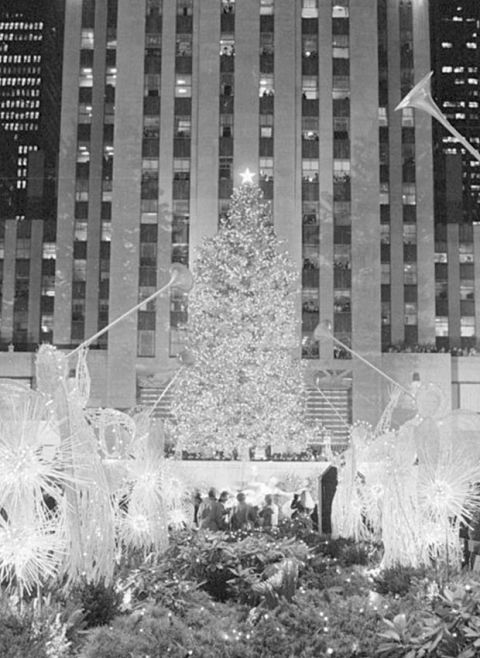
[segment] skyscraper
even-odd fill
[[[432,43],[432,66],[434,73],[432,89],[437,103],[450,122],[477,150],[480,146],[479,84],[480,80],[480,4],[474,0],[460,0],[456,2],[439,0],[430,4]],[[437,155],[436,162],[436,221],[458,221],[468,223],[480,220],[479,202],[480,188],[480,163],[473,158],[458,141],[439,124],[434,125],[434,135]],[[449,186],[460,184],[464,194],[457,197],[462,203],[462,208],[453,206],[447,192]],[[441,156],[457,156],[450,158]]]
[[[2,287],[1,326],[0,336],[2,345],[11,343],[21,350],[31,350],[43,339],[52,339],[54,261],[55,249],[56,201],[56,167],[58,155],[62,43],[63,39],[62,6],[60,2],[36,2],[4,0],[0,7],[0,143],[2,151],[1,193],[2,199],[0,224]]]
[[[53,342],[69,351],[168,281],[171,262],[193,263],[200,240],[217,232],[219,217],[228,210],[230,194],[246,167],[254,171],[267,199],[271,200],[275,226],[298,270],[301,286],[297,306],[299,323],[298,348],[312,393],[312,414],[318,407],[345,422],[362,418],[375,422],[388,394],[380,374],[327,337],[318,344],[311,335],[319,322],[331,323],[334,338],[408,386],[414,370],[424,378],[446,377],[448,403],[452,373],[449,355],[421,354],[417,346],[433,346],[436,339],[432,126],[430,117],[412,109],[394,112],[397,103],[430,68],[428,4],[422,0],[171,0],[67,0],[63,73]],[[147,384],[157,389],[169,381],[177,366],[188,299],[172,292],[119,324],[94,344],[89,357],[92,379],[92,403],[126,408],[146,399]],[[412,353],[384,354],[394,345]]]

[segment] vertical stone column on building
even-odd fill
[[[480,344],[480,223],[473,223],[473,237],[474,259],[474,279],[475,301],[475,325],[476,347],[478,351]]]
[[[112,230],[109,308],[111,321],[138,304],[139,237],[143,95],[145,27],[144,0],[119,0],[117,38],[117,76],[114,142],[115,152],[113,173]],[[108,336],[108,386],[107,405],[123,408],[133,406],[136,401],[136,376],[135,369],[137,346],[137,316],[135,312],[110,330]]]
[[[352,28],[350,35],[351,132],[352,266],[352,348],[375,364],[380,361],[381,340],[380,327],[380,279],[379,198],[378,84],[377,41],[373,36],[377,33],[376,0],[358,0],[350,4],[350,21]],[[354,396],[353,401],[353,417],[375,423],[380,412],[381,387],[385,385],[380,376],[369,367],[356,360],[353,377]],[[373,38],[365,39],[367,33]]]
[[[236,3],[235,32],[235,49],[237,55],[235,61],[234,119],[234,185],[238,186],[241,181],[239,173],[248,167],[257,174],[255,180],[258,184],[259,142],[259,22],[259,0],[243,0]]]
[[[43,222],[39,219],[35,219],[31,221],[31,239],[29,281],[28,328],[28,341],[35,344],[39,342],[40,336],[40,312],[42,277],[42,254]]]
[[[447,223],[447,261],[448,283],[448,325],[449,343],[450,347],[461,347],[460,317],[460,275],[459,252],[459,225],[456,223]]]
[[[172,214],[173,158],[174,140],[175,90],[176,17],[176,3],[164,3],[162,14],[162,65],[160,99],[160,138],[159,151],[161,155],[159,159],[159,201],[157,255],[157,284],[159,288],[167,284],[170,278],[171,255],[172,243],[171,236]],[[157,373],[169,364],[170,327],[170,298],[169,293],[156,298],[156,317],[155,356],[149,368]]]
[[[56,345],[69,345],[71,340],[72,286],[73,244],[75,205],[76,152],[78,117],[78,90],[80,55],[81,21],[81,3],[76,0],[67,0],[65,12],[65,47],[63,53],[62,94],[60,128],[60,141],[58,175],[58,201],[56,242],[57,246],[56,263],[54,327],[53,338]]]
[[[97,2],[95,6],[95,33],[93,67],[92,112],[89,186],[88,205],[88,230],[85,305],[85,338],[87,339],[98,331],[99,293],[100,259],[102,180],[103,160],[105,84],[107,3],[101,3]]]
[[[274,41],[274,83],[275,87],[274,114],[274,180],[273,213],[274,225],[277,236],[286,243],[289,257],[293,262],[298,275],[299,285],[295,301],[296,315],[301,319],[302,226],[301,197],[301,126],[301,95],[298,90],[301,78],[301,35],[300,8],[297,3],[281,2],[275,5]],[[301,322],[297,326],[297,347],[299,357],[301,346]],[[280,73],[275,77],[275,71]],[[297,90],[295,94],[291,90]]]
[[[402,113],[393,111],[401,99],[400,45],[399,40],[400,29],[398,0],[389,0],[387,12],[388,28],[388,62],[389,78],[388,82],[389,158],[389,190],[390,212],[390,302],[391,342],[394,344],[403,342],[405,338],[404,311],[404,265],[403,232],[402,173]]]
[[[212,237],[218,229],[219,131],[220,47],[220,3],[210,3],[196,3],[194,17],[196,28],[194,32],[194,63],[192,104],[192,155],[190,253],[190,262],[194,262],[198,248],[203,237]],[[242,77],[238,77],[235,70],[235,97],[241,88]],[[235,24],[236,32],[240,18]]]
[[[333,191],[333,147],[332,86],[332,6],[330,1],[319,3],[318,31],[319,93],[319,144],[320,148],[319,159],[319,221],[320,225],[319,248],[319,320],[333,322],[333,300],[334,278],[333,270],[334,236]],[[331,360],[332,356],[333,342],[325,337],[319,343],[319,358]]]
[[[44,183],[44,171],[45,155],[43,150],[30,152],[28,159],[27,208],[26,220],[30,222],[31,229],[30,240],[30,257],[27,328],[27,342],[37,344],[40,337],[40,308],[41,302],[43,238],[42,203]]]
[[[16,236],[16,220],[12,219],[7,219],[5,223],[3,274],[3,290],[1,308],[1,314],[0,333],[2,342],[8,342],[13,340],[13,314],[15,294]]]
[[[417,211],[417,273],[418,343],[423,344],[435,343],[435,293],[434,250],[434,217],[433,184],[432,121],[430,115],[419,110],[415,110],[416,179]],[[412,6],[413,18],[414,67],[417,81],[430,70],[429,12],[427,2],[413,2]]]

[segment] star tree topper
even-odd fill
[[[242,172],[240,172],[241,182],[242,186],[244,184],[253,184],[253,177],[256,175],[253,171],[252,173],[248,167]]]

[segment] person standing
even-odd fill
[[[265,503],[262,509],[259,514],[262,521],[262,528],[268,528],[277,527],[279,514],[278,506],[273,502],[273,498],[271,494],[265,494]]]
[[[233,513],[231,522],[232,526],[232,530],[250,529],[250,528],[258,526],[259,522],[258,517],[253,507],[246,502],[246,498],[244,492],[239,492],[237,495],[237,504]]]

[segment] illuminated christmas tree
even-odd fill
[[[195,284],[189,298],[186,353],[190,364],[182,369],[175,385],[172,409],[173,419],[169,427],[179,449],[209,455],[219,450],[229,456],[236,450],[240,456],[245,456],[250,448],[262,448],[269,445],[274,449],[302,451],[312,428],[305,427],[303,418],[305,398],[301,361],[296,357],[297,337],[294,300],[297,288],[297,272],[274,232],[269,204],[263,201],[263,195],[259,187],[249,183],[233,191],[230,211],[215,237],[204,240],[193,268]]]

